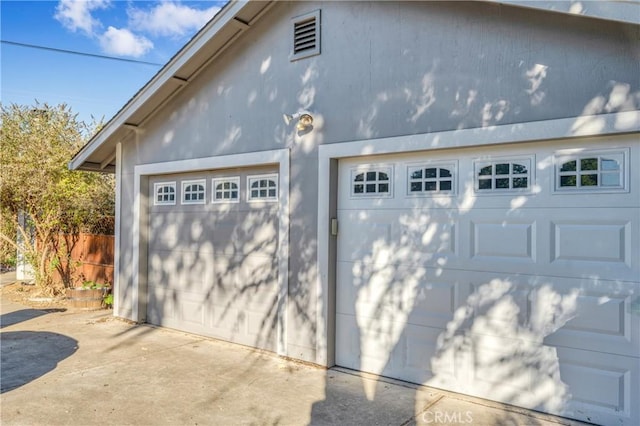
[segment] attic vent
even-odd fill
[[[295,18],[293,18],[293,34],[292,38],[293,44],[290,60],[292,61],[320,54],[320,10],[315,11]]]

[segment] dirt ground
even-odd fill
[[[67,307],[68,303],[67,299],[63,296],[53,297],[45,296],[41,290],[36,285],[23,283],[18,281],[12,284],[6,285],[0,288],[0,294],[7,297],[10,301],[22,304],[34,308],[62,308]]]

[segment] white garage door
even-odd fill
[[[585,141],[527,144],[341,160],[339,167],[336,361],[338,365],[603,424],[640,424],[640,190],[640,148],[635,138],[624,137],[599,143]]]
[[[147,321],[152,323],[264,349],[275,350],[276,334],[277,278],[276,258],[278,235],[278,173],[273,169],[258,168],[150,177],[149,189],[151,196],[149,212],[148,279]]]

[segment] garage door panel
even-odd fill
[[[183,322],[185,322],[197,327],[204,325],[205,319],[205,304],[199,295],[194,295],[184,292],[180,294],[178,313],[178,318]]]
[[[585,221],[552,221],[552,237],[551,258],[552,262],[596,262],[610,264],[610,267],[631,268],[631,255],[630,251],[631,233],[631,223],[627,220],[613,220],[605,221],[601,220]],[[588,235],[589,244],[585,244],[585,240]]]
[[[406,348],[406,359],[402,373],[405,380],[411,381],[413,377],[420,377],[421,382],[428,380],[434,375],[434,370],[443,375],[454,376],[456,371],[453,351],[446,354],[441,353],[441,344],[439,343],[440,329],[428,327],[418,326],[411,324],[407,326],[403,335]],[[437,363],[433,361],[437,359]]]
[[[360,370],[360,338],[357,324],[355,316],[337,313],[336,318],[337,322],[336,329],[336,344],[342,349],[336,352],[336,364],[342,366],[358,370]]]
[[[473,387],[476,388],[476,393],[483,393],[489,391],[494,395],[499,394],[505,395],[526,392],[534,388],[534,381],[542,381],[547,379],[545,375],[557,373],[557,358],[553,349],[543,346],[533,345],[527,340],[515,338],[512,336],[504,337],[476,334],[473,339],[474,350],[470,353],[473,364],[467,373],[473,377]],[[457,373],[465,374],[462,370]]]
[[[151,212],[149,229],[152,235],[149,241],[149,250],[196,249],[200,250],[211,249],[210,245],[201,246],[201,244],[211,241],[208,231],[213,225],[209,219],[200,212],[199,214],[185,212],[181,213],[169,212]]]
[[[548,212],[551,218],[549,222],[550,240],[548,249],[549,271],[564,276],[578,276],[596,278],[606,280],[624,280],[636,283],[640,276],[640,255],[637,244],[632,243],[640,240],[640,233],[638,207],[635,208],[601,208],[581,209],[578,217],[575,209],[559,209]]]
[[[471,257],[483,261],[497,260],[504,261],[513,261],[535,263],[536,249],[535,243],[536,235],[536,222],[508,222],[496,219],[489,221],[474,220],[470,221],[471,233]]]
[[[636,284],[540,276],[476,273],[467,299],[457,305],[458,312],[470,309],[467,322],[458,319],[459,328],[478,334],[500,336],[510,333],[513,337],[538,342],[543,338],[545,344],[595,350],[606,347],[608,352],[624,355],[637,355],[640,351],[640,316],[631,314],[638,292]],[[474,323],[469,329],[465,324],[470,321]]]
[[[165,288],[150,285],[149,291],[151,296],[148,303],[147,310],[147,320],[152,323],[157,324],[162,324],[162,321],[169,319],[176,319],[177,317],[174,300],[174,291],[168,290]]]
[[[344,289],[337,301],[337,311],[344,314],[355,315],[362,319],[380,320],[392,319],[399,315],[406,315],[415,311],[414,304],[419,303],[435,306],[439,303],[438,311],[429,316],[415,316],[412,320],[418,322],[427,322],[431,321],[440,324],[452,315],[452,308],[455,302],[451,299],[456,295],[451,285],[437,281],[429,282],[420,280],[410,272],[394,274],[385,273],[393,268],[388,267],[382,271],[366,272],[360,276],[360,266],[347,262],[339,262],[337,273],[339,277],[345,277],[355,283]],[[357,285],[360,281],[364,285]]]
[[[457,289],[457,282],[453,281],[445,282],[442,277],[434,277],[426,281],[422,281],[418,287],[415,295],[413,298],[413,307],[406,323],[413,325],[444,328],[448,322],[452,320],[458,303],[457,296],[459,292]]]
[[[529,302],[531,287],[528,281],[528,277],[522,277],[503,274],[475,273],[469,287],[469,295],[466,300],[462,300],[459,307],[463,309],[469,309],[468,319],[472,324],[463,328],[473,333],[501,336],[507,333],[516,338],[530,322],[531,306]]]
[[[598,351],[604,348],[610,353],[637,357],[640,352],[640,315],[636,314],[634,310],[637,303],[640,286],[620,283],[599,281],[587,283],[575,280],[564,283],[556,281],[555,288],[558,293],[568,295],[575,296],[571,317],[564,326],[545,337],[545,344]],[[612,294],[610,288],[618,287],[616,293]]]
[[[418,263],[430,261],[435,262],[442,258],[451,258],[456,256],[457,220],[446,215],[433,215],[414,214],[406,216],[398,216],[399,210],[390,209],[382,211],[349,210],[339,212],[339,218],[340,227],[356,233],[362,237],[344,242],[344,252],[347,257],[342,260],[356,260],[364,262],[374,262],[378,264],[390,262],[414,262]],[[395,242],[400,241],[401,245]]]
[[[370,216],[361,216],[356,212],[348,212],[349,218],[345,219],[340,218],[340,223],[342,223],[342,227],[353,227],[354,232],[360,237],[349,241],[345,241],[345,245],[344,250],[348,257],[343,260],[348,260],[363,259],[363,261],[372,261],[372,249],[377,244],[384,247],[388,247],[391,239],[392,228],[390,224],[385,222],[379,222]],[[387,261],[386,257],[379,260]]]
[[[568,386],[572,396],[566,406],[567,414],[574,414],[576,418],[582,413],[589,412],[589,421],[598,424],[634,424],[634,416],[632,412],[640,398],[640,363],[636,357],[628,357],[590,351],[584,351],[566,348],[557,348],[560,364],[561,376]]]

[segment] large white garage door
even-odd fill
[[[338,365],[598,423],[640,425],[640,173],[640,147],[635,137],[623,137],[601,142],[587,141],[526,144],[340,160],[339,170],[336,359]]]
[[[278,173],[273,169],[257,168],[150,177],[149,188],[150,194],[149,221],[147,322],[275,351],[276,335],[276,313],[278,286],[276,259],[278,236]]]

